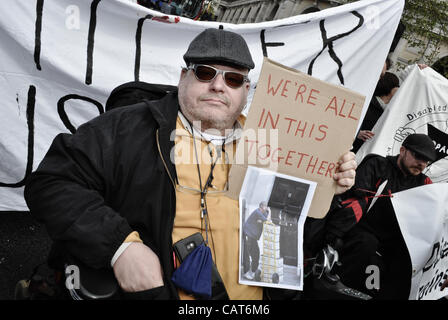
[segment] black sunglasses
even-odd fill
[[[225,82],[228,86],[235,89],[240,87],[246,82],[250,82],[247,76],[243,74],[237,72],[231,71],[227,71],[215,68],[211,66],[199,64],[192,64],[186,69],[193,71],[197,80],[203,82],[211,82],[218,74],[222,74]]]

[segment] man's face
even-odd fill
[[[416,176],[422,173],[422,171],[428,166],[428,161],[420,158],[412,151],[401,146],[400,150],[400,154],[398,160],[398,164],[401,169],[404,173],[408,175],[412,175]]]
[[[225,82],[222,74],[218,74],[214,79],[209,82],[203,82],[196,79],[193,70],[187,70],[183,69],[181,74],[178,86],[179,89],[178,94],[181,111],[190,122],[194,122],[201,121],[201,130],[204,131],[208,129],[217,129],[224,135],[226,129],[232,129],[235,122],[239,116],[246,103],[250,85],[246,81],[240,88],[231,88]],[[240,70],[232,67],[216,64],[211,65],[218,69],[237,72],[247,75],[248,70]]]
[[[393,88],[392,89],[390,95],[391,93],[391,97],[393,97],[398,90],[399,88],[400,87],[395,87]]]

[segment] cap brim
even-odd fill
[[[431,155],[426,154],[428,153],[423,153],[419,151],[415,150],[412,148],[407,148],[413,151],[418,157],[427,161],[428,161],[432,162],[436,160],[436,157]]]

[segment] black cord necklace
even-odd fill
[[[208,143],[207,146],[212,162],[210,172],[207,179],[205,184],[203,186],[202,183],[199,161],[196,144],[194,130],[192,125],[188,119],[187,120],[190,127],[193,140],[193,144],[195,153],[197,169],[198,173],[200,194],[200,201],[201,233],[204,229],[203,224],[205,224],[205,229],[206,237],[205,241],[206,245],[209,245],[208,240],[208,232],[210,229],[210,234],[213,245],[213,251],[215,258],[215,264],[217,264],[216,258],[217,260],[215,249],[212,230],[211,229],[211,224],[208,212],[206,197],[207,191],[209,187],[213,187],[212,182],[214,177],[213,175],[213,171],[220,157],[220,153],[217,152],[216,159],[214,159],[212,151]],[[224,139],[220,150],[224,150],[224,146],[226,139]]]

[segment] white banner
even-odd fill
[[[424,173],[430,177],[434,182],[448,182],[448,80],[444,77],[429,67],[421,70],[415,65],[401,86],[372,130],[375,134],[374,138],[364,143],[356,155],[358,163],[369,153],[373,153],[381,155],[397,155],[403,141],[409,134],[416,133],[428,134],[434,140],[438,160],[431,164]]]
[[[182,58],[190,41],[205,28],[222,28],[240,33],[247,41],[257,68],[250,72],[252,97],[264,56],[329,82],[343,85],[366,96],[366,101],[370,100],[388,52],[404,6],[404,0],[366,0],[313,13],[270,22],[237,25],[215,22],[199,22],[180,17],[163,15],[127,1],[119,0],[37,0],[33,1],[1,0],[0,5],[0,95],[3,99],[0,113],[0,210],[28,210],[22,196],[25,178],[38,166],[56,133],[73,131],[81,124],[104,112],[104,105],[111,90],[122,83],[136,80],[173,85],[177,85],[181,67],[185,65]],[[340,105],[339,115],[345,115]]]
[[[391,200],[404,238],[411,258],[412,266],[412,282],[410,295],[409,299],[428,300],[435,300],[448,295],[448,287],[441,291],[439,286],[448,278],[448,184],[444,183],[438,183],[414,188],[393,194]]]

